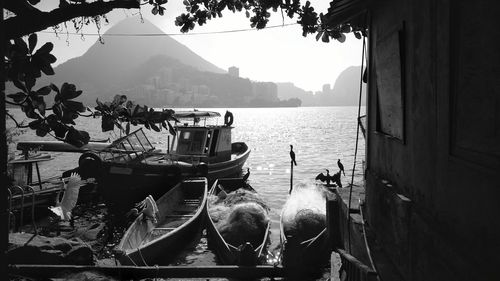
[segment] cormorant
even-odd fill
[[[290,145],[290,153],[291,161],[296,167],[297,165],[295,158],[295,154],[293,150],[293,145]]]
[[[248,179],[250,175],[250,171],[248,167],[247,169],[247,173],[243,176],[243,181],[246,182],[247,182]]]
[[[335,174],[332,177],[329,173],[329,171],[330,170],[326,169],[327,173],[325,176],[323,173],[318,174],[315,179],[315,180],[319,180],[323,182],[326,182],[327,185],[330,185],[330,181],[331,182],[335,183],[338,187],[342,187],[342,184],[340,180],[340,171]]]
[[[341,164],[340,159],[338,159],[337,163],[340,170],[343,174],[345,177],[344,167],[342,163]]]

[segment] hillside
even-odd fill
[[[139,22],[138,18],[129,18],[117,23],[104,34],[104,44],[96,42],[83,56],[71,59],[55,68],[55,76],[40,78],[40,83],[52,82],[58,84],[68,81],[76,84],[87,94],[84,95],[85,101],[95,101],[96,96],[103,98],[122,90],[122,84],[128,77],[133,76],[136,68],[154,56],[163,55],[176,59],[184,64],[201,71],[208,71],[216,73],[226,73],[221,69],[202,58],[185,46],[168,36],[106,36],[106,34],[159,34],[164,33],[149,21]]]

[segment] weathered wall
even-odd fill
[[[500,154],[497,142],[500,133],[500,87],[497,81],[500,76],[499,37],[500,13],[499,4],[491,1],[439,1],[387,0],[377,2],[371,12],[368,110],[369,122],[367,148],[367,188],[366,195],[369,224],[407,280],[474,280],[500,278],[500,272],[494,268],[500,264],[500,220],[497,216],[500,212],[500,185],[496,177],[500,175]],[[383,73],[376,67],[387,66],[379,55],[387,52],[385,39],[399,29],[401,56],[401,88],[403,124],[401,138],[395,138],[399,130],[382,126],[384,130],[393,132],[393,137],[381,132],[378,91],[398,91],[397,87],[384,85]]]

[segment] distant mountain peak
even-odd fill
[[[147,19],[138,17],[128,17],[118,22],[109,29],[103,34],[159,34],[164,33],[160,28]]]

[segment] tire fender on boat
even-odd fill
[[[224,124],[227,126],[231,126],[233,124],[234,118],[233,114],[229,111],[226,111],[226,113],[224,117]]]
[[[96,153],[90,152],[84,152],[80,157],[78,161],[79,167],[79,172],[82,177],[89,178],[98,178],[102,168],[102,160]]]

